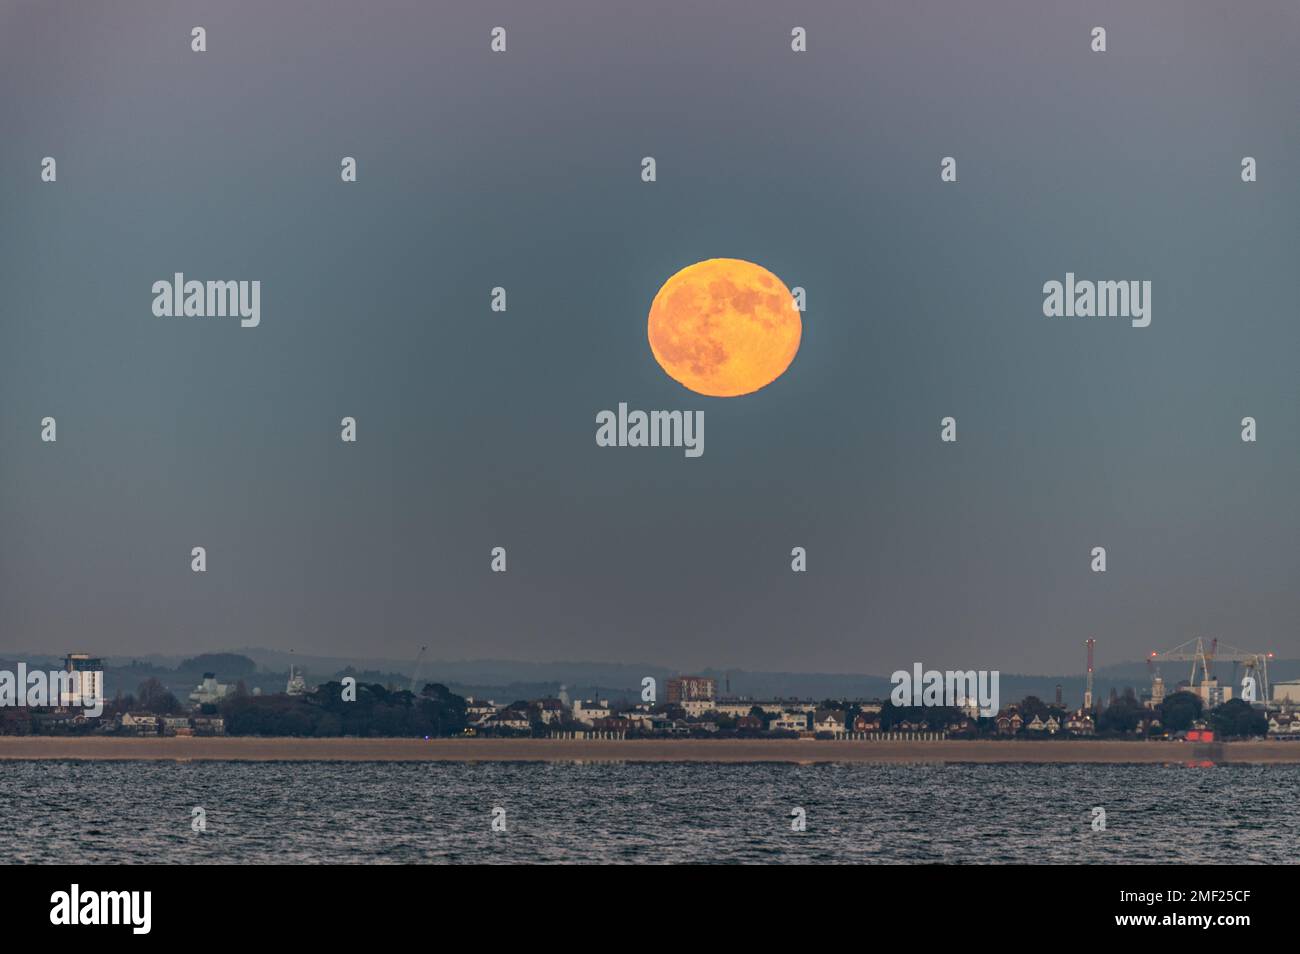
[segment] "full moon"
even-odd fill
[[[713,397],[732,397],[752,393],[776,380],[791,363],[800,345],[802,327],[801,316],[790,291],[779,278],[760,266],[746,261],[720,258],[694,263],[671,276],[656,294],[649,313],[648,338],[655,359],[669,376],[693,392]]]

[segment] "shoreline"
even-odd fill
[[[893,763],[1176,764],[1209,762],[1223,764],[1300,764],[1300,742],[1273,741],[1202,744],[1156,741],[1090,740],[979,740],[895,741],[750,739],[742,740],[684,739],[615,740],[531,739],[456,739],[232,737],[165,737],[153,738],[5,736],[0,737],[0,761],[69,760],[230,761],[568,762],[827,763]]]

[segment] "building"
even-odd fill
[[[716,703],[710,699],[703,700],[687,700],[679,704],[688,718],[699,718],[707,713],[716,711]]]
[[[609,718],[612,714],[608,700],[575,700],[573,707],[573,717],[575,721],[591,726],[597,719]]]
[[[1268,720],[1268,735],[1285,737],[1300,738],[1300,716],[1293,714],[1279,713]]]
[[[532,725],[527,712],[519,709],[507,708],[485,718],[479,724],[479,728],[520,732],[531,731]]]
[[[52,692],[57,691],[59,698],[51,701],[57,706],[76,706],[93,708],[97,700],[104,699],[103,673],[104,665],[102,659],[93,657],[86,653],[75,652],[65,655],[62,670],[73,675],[68,692],[63,692],[64,686],[51,687]]]
[[[717,713],[737,718],[751,714],[752,709],[757,708],[767,716],[778,715],[784,712],[800,712],[811,715],[819,706],[814,702],[791,700],[758,700],[728,699],[713,702],[709,708]],[[864,711],[880,712],[880,705],[868,705],[859,706]]]
[[[721,715],[739,718],[750,715],[755,706],[768,715],[779,714],[784,708],[777,702],[759,702],[744,700],[715,701],[711,707]]]
[[[1015,710],[1013,709],[1008,712],[1000,713],[996,718],[997,733],[1001,735],[1015,735],[1020,731],[1024,723],[1022,716]]]
[[[193,716],[192,721],[194,736],[225,736],[224,718],[216,716]]]
[[[707,701],[712,702],[716,697],[716,680],[710,677],[694,676],[681,676],[668,679],[666,685],[666,702],[670,704],[681,705],[689,701]]]
[[[1147,704],[1150,709],[1158,708],[1163,702],[1166,694],[1163,679],[1159,674],[1153,676],[1152,682],[1150,698]]]
[[[134,714],[129,712],[121,714],[117,719],[117,728],[124,733],[143,735],[156,735],[158,731],[158,717],[154,715],[145,713]]]
[[[879,730],[880,726],[879,714],[871,714],[863,712],[855,716],[853,723],[853,731],[856,733],[874,732]]]
[[[1095,728],[1094,722],[1091,716],[1081,709],[1065,722],[1065,729],[1072,734],[1079,735],[1089,736],[1094,734]]]
[[[1205,678],[1198,687],[1194,690],[1201,698],[1206,709],[1214,708],[1232,699],[1232,688],[1220,686],[1216,678]]]
[[[654,726],[655,717],[649,712],[638,710],[630,710],[619,714],[619,718],[628,722],[631,726],[633,730],[646,731],[651,731]]]
[[[194,732],[189,716],[165,716],[161,718],[163,734],[169,736],[192,736]]]
[[[1272,701],[1281,703],[1285,702],[1300,703],[1300,680],[1292,680],[1288,681],[1272,683]]]
[[[793,712],[785,711],[772,719],[769,725],[769,731],[789,731],[802,732],[808,730],[808,714],[801,712]]]
[[[467,721],[472,724],[480,722],[496,714],[499,708],[492,700],[480,700],[468,696],[466,708]]]
[[[565,713],[565,708],[559,699],[555,698],[541,699],[535,705],[535,710],[539,721],[546,725],[557,724],[563,721]]]
[[[189,694],[189,699],[197,706],[208,704],[216,704],[228,696],[232,690],[228,684],[218,684],[214,673],[208,672],[203,674],[203,679],[199,686]]]
[[[816,710],[813,721],[813,731],[819,733],[830,733],[834,735],[842,735],[845,731],[845,718],[844,713],[836,710]]]

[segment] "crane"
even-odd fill
[[[1153,654],[1152,659],[1159,660],[1191,662],[1189,682],[1192,687],[1197,687],[1197,670],[1201,670],[1202,682],[1212,681],[1211,667],[1215,658],[1244,664],[1246,673],[1256,682],[1256,700],[1267,701],[1270,697],[1267,667],[1268,660],[1274,654],[1253,652],[1225,644],[1221,647],[1217,637],[1209,641],[1208,649],[1204,638],[1190,640],[1167,651]]]

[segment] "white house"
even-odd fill
[[[801,712],[794,712],[784,711],[772,720],[769,727],[773,731],[794,731],[799,732],[806,731],[808,727],[808,714]]]
[[[835,710],[818,710],[815,715],[813,727],[815,732],[822,733],[842,734],[845,730],[845,718],[843,713]]]
[[[127,712],[120,715],[118,724],[121,729],[141,734],[156,733],[158,725],[158,717],[152,714],[135,714]]]
[[[610,718],[611,710],[608,700],[593,701],[589,700],[575,700],[573,704],[573,720],[592,726],[597,719]]]

